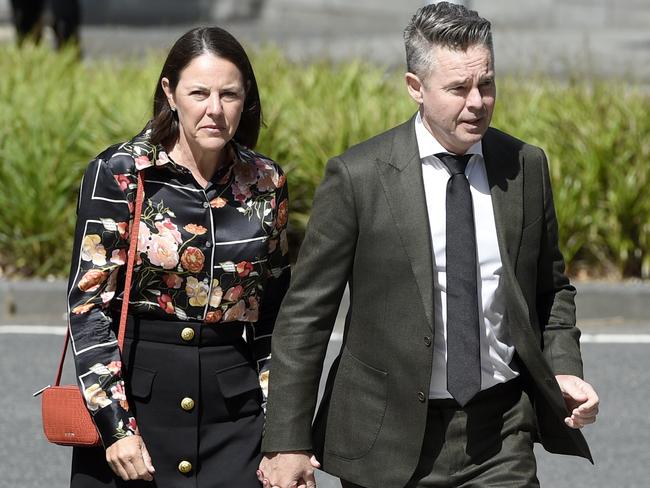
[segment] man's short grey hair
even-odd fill
[[[442,47],[454,50],[465,50],[472,45],[485,45],[493,53],[491,26],[489,21],[479,16],[477,12],[460,5],[447,2],[440,2],[421,7],[414,15],[404,31],[404,36],[406,52],[407,70],[416,75],[423,81],[433,67],[432,52],[434,47]]]

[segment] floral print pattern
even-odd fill
[[[232,162],[218,170],[205,189],[198,185],[189,170],[173,161],[162,147],[149,144],[147,130],[129,142],[111,147],[90,163],[84,177],[80,194],[69,294],[70,330],[80,386],[106,447],[121,438],[137,432],[137,425],[129,410],[119,351],[116,344],[113,316],[119,314],[128,246],[131,238],[137,239],[137,250],[129,308],[129,313],[156,319],[200,321],[206,327],[227,327],[229,322],[245,322],[248,341],[258,362],[261,383],[267,378],[271,333],[280,304],[288,285],[289,273],[286,230],[288,210],[286,178],[279,166],[267,158],[233,142],[227,146]],[[130,236],[138,171],[144,171],[145,197],[138,236]]]

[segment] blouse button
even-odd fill
[[[180,404],[182,409],[186,411],[190,411],[194,408],[195,404],[195,403],[193,399],[189,397],[186,397],[182,399]]]
[[[192,465],[189,461],[183,460],[178,465],[178,471],[184,474],[190,473],[192,470]]]
[[[207,241],[205,245],[206,245],[207,248],[210,248],[212,245],[213,244],[209,241]]]
[[[187,342],[191,341],[194,337],[195,333],[193,329],[191,328],[187,327],[182,330],[180,335],[182,340],[183,340]]]
[[[209,202],[203,202],[203,207],[207,209],[210,205]]]

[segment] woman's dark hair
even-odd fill
[[[161,84],[162,78],[168,78],[171,90],[175,91],[182,71],[195,58],[205,53],[209,53],[232,62],[241,72],[246,89],[246,96],[240,122],[233,138],[237,142],[251,149],[256,145],[262,121],[262,114],[258,88],[251,64],[247,55],[240,43],[229,32],[217,27],[201,27],[190,30],[177,40],[171,49],[164,64],[154,93],[152,130],[149,142],[169,148],[179,139],[179,127],[177,115],[172,112]]]

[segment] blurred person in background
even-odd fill
[[[442,2],[420,8],[404,31],[407,59],[406,88],[419,109],[410,120],[331,159],[316,195],[309,224],[273,336],[273,370],[270,380],[268,411],[259,476],[265,487],[315,486],[314,469],[321,461],[324,470],[342,479],[343,488],[538,487],[533,442],[541,442],[548,451],[592,458],[580,428],[596,421],[599,399],[591,385],[584,380],[574,301],[575,289],[565,275],[546,157],[543,150],[490,127],[496,96],[494,57],[490,22],[462,6]],[[332,367],[312,429],[321,372],[342,294],[349,283],[350,301],[340,352]]]
[[[40,0],[11,0],[12,20],[16,31],[17,41],[20,46],[26,39],[31,39],[35,42],[40,42],[43,32],[45,18],[46,4],[49,3],[56,46],[60,48],[68,44],[79,45],[79,27],[81,20],[81,13],[79,0]]]
[[[69,287],[69,323],[79,386],[102,439],[103,447],[73,449],[71,484],[72,488],[155,486],[159,488],[195,487],[250,488],[259,486],[255,473],[259,462],[271,333],[279,306],[290,281],[286,233],[288,202],[286,179],[279,165],[254,150],[260,129],[262,112],[257,83],[246,52],[235,38],[221,28],[194,28],[178,39],[167,56],[155,90],[152,121],[132,140],[107,148],[88,165],[81,186]],[[124,350],[120,353],[116,339],[129,240],[138,239]],[[139,235],[129,235],[139,172],[143,174],[145,196]]]

